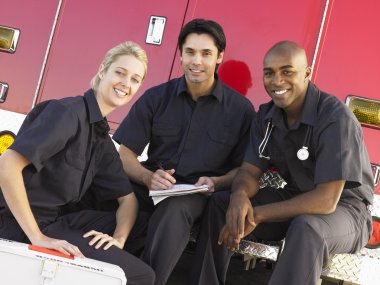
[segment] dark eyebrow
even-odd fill
[[[280,69],[284,69],[293,68],[293,66],[291,65],[284,65],[286,66],[281,66]]]
[[[203,49],[200,51],[204,52],[208,52],[212,53],[213,52],[212,49]],[[184,47],[184,50],[190,51],[194,51],[194,49],[190,47]]]
[[[291,68],[295,68],[291,65],[283,65],[285,66],[281,66],[280,69],[282,70]],[[270,67],[269,67],[264,67],[263,70],[265,71],[269,71],[274,69]]]

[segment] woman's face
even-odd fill
[[[104,66],[101,64],[99,71],[100,82],[97,91],[96,97],[103,116],[105,116],[118,107],[123,106],[131,100],[141,85],[145,74],[145,69],[144,64],[133,55],[124,55],[118,57],[118,59],[109,66],[108,70],[104,70]]]

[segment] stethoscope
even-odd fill
[[[302,161],[307,160],[309,156],[309,151],[308,151],[310,143],[311,135],[313,127],[309,125],[308,125],[305,137],[304,138],[303,146],[297,151],[297,158]],[[263,153],[268,142],[270,136],[275,126],[273,125],[272,120],[271,118],[268,122],[266,130],[265,135],[258,149],[259,151],[259,157],[265,159],[270,160],[270,156],[265,156]]]
[[[308,125],[305,137],[304,138],[303,146],[297,151],[297,158],[302,161],[308,160],[309,156],[309,148],[311,136],[313,128],[311,125]],[[259,151],[259,157],[265,159],[270,160],[270,156],[265,156],[263,153],[268,142],[270,136],[275,126],[273,125],[272,120],[273,119],[269,119],[266,130],[265,135],[258,149]],[[320,92],[318,89],[318,92],[317,111],[318,111],[320,96]]]

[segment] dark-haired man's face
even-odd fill
[[[219,53],[212,37],[207,34],[200,34],[192,33],[187,36],[182,48],[181,62],[187,83],[188,84],[204,84],[205,88],[214,82],[214,76],[216,65],[221,63],[223,59],[223,52]]]

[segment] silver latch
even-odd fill
[[[146,38],[146,43],[149,44],[157,45],[161,45],[163,37],[164,30],[166,22],[166,17],[155,16],[151,16],[150,19],[149,26]]]
[[[372,163],[371,162],[371,166],[373,174],[375,187],[377,186],[379,182],[380,172],[380,166],[376,164]]]
[[[5,102],[7,94],[7,93],[9,86],[7,83],[0,82],[0,103],[1,103]]]
[[[41,285],[50,284],[55,277],[58,267],[58,263],[53,261],[48,260],[44,260],[43,263],[41,274],[41,279],[40,283]]]

